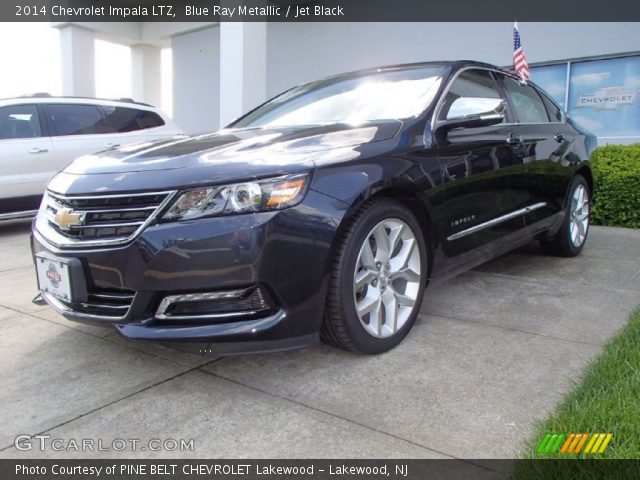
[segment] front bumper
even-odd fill
[[[103,315],[79,305],[63,302],[46,293],[42,295],[50,306],[70,320],[93,324],[112,325],[126,338],[174,344],[183,349],[203,353],[227,354],[283,350],[316,344],[322,322],[330,253],[337,226],[344,212],[344,205],[331,198],[311,190],[299,206],[279,211],[150,225],[132,242],[124,246],[85,250],[59,249],[49,243],[35,228],[32,237],[33,254],[78,259],[81,264],[82,276],[89,292],[95,291],[97,296],[109,296],[113,292],[131,292],[130,305],[119,316]],[[196,318],[186,321],[158,316],[158,308],[166,297],[209,292],[225,292],[239,289],[260,289],[269,297],[269,308],[257,313]]]

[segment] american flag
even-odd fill
[[[524,53],[518,28],[517,22],[514,22],[513,39],[514,44],[513,57],[514,68],[523,81],[525,82],[529,80],[530,73],[526,57]]]

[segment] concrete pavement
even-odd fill
[[[516,456],[534,429],[578,379],[583,367],[600,353],[602,345],[621,327],[640,300],[640,231],[594,227],[582,256],[572,260],[543,256],[534,244],[427,290],[420,318],[403,344],[383,356],[363,357],[322,346],[294,352],[218,359],[200,357],[149,344],[123,341],[114,331],[67,322],[48,308],[30,304],[37,288],[28,247],[28,222],[0,223],[0,416],[4,427],[0,433],[0,457],[84,457],[350,458],[507,458]],[[16,435],[42,433],[61,439],[66,446],[70,440],[99,439],[108,447],[116,439],[139,439],[143,445],[150,439],[193,439],[193,451],[117,451],[78,453],[73,450],[19,451],[12,446]]]

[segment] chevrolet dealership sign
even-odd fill
[[[581,95],[578,100],[576,108],[589,107],[601,110],[617,110],[620,106],[633,104],[640,92],[637,91],[633,92],[625,90],[621,87],[608,87],[599,89],[592,94],[588,95]]]

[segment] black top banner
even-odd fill
[[[0,21],[86,22],[134,21],[251,22],[299,22],[348,21],[352,22],[463,21],[610,21],[622,22],[640,21],[640,2],[625,0],[444,0],[324,0],[320,1],[298,0],[197,0],[187,1],[165,0],[3,0],[0,6]]]

